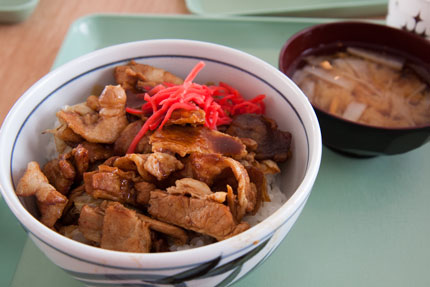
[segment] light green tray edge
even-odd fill
[[[428,270],[430,227],[429,191],[430,181],[430,144],[402,155],[361,160],[344,157],[324,148],[321,168],[310,198],[295,226],[274,254],[262,265],[234,285],[235,287],[256,286],[400,286],[430,287],[430,274]],[[193,34],[205,38],[210,37],[210,31],[216,31],[216,22],[220,26],[231,25],[231,33],[235,32],[234,27],[253,25],[265,26],[270,32],[270,27],[295,27],[316,24],[318,20],[294,19],[269,19],[251,18],[229,19],[135,15],[116,16],[112,15],[94,15],[77,20],[71,27],[53,67],[58,66],[85,52],[126,40],[148,39],[140,28],[159,28],[152,34],[162,38],[164,34],[172,35],[166,29],[194,28]],[[50,262],[28,239],[10,286],[60,286],[68,287],[83,286]],[[256,48],[250,47],[243,49],[276,65],[277,56],[272,55],[283,38],[277,43]],[[194,39],[184,30],[183,34],[174,31],[177,39],[182,36]],[[116,35],[117,31],[127,31],[123,28],[134,28],[125,35]],[[236,44],[237,39],[212,37],[216,40],[232,41]],[[97,35],[91,34],[97,30]]]
[[[26,20],[33,12],[37,5],[39,1],[37,0],[28,0],[28,1],[10,5],[10,4],[7,5],[0,0],[0,23],[7,23],[11,24],[20,22]]]
[[[8,286],[13,278],[14,273],[21,256],[26,239],[26,233],[6,204],[0,195],[0,267],[0,286]]]
[[[336,18],[381,16],[385,15],[388,7],[388,0],[331,0],[333,1],[313,0],[302,1],[296,0],[273,0],[269,1],[251,0],[186,0],[186,6],[191,12],[200,15],[277,15],[290,16],[313,17],[329,17]]]

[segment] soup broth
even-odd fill
[[[430,125],[430,91],[429,84],[425,81],[406,65],[403,60],[359,48],[349,47],[344,51],[326,55],[310,55],[304,58],[304,65],[294,73],[292,79],[304,92],[314,106],[326,112],[346,119],[364,124],[382,127],[410,127]]]

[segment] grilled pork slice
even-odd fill
[[[160,221],[154,219],[149,217],[142,214],[137,214],[140,220],[149,224],[149,228],[152,230],[165,234],[175,239],[176,243],[176,244],[181,245],[186,244],[188,240],[188,236],[186,232],[182,229],[176,226]]]
[[[164,83],[182,84],[183,80],[175,75],[160,68],[158,68],[148,65],[136,63],[135,61],[130,61],[127,65],[119,66],[115,67],[114,74],[115,79],[117,83],[121,85],[124,89],[133,91],[140,90],[140,87],[149,86],[153,86]]]
[[[114,143],[120,135],[122,131],[128,124],[125,110],[126,98],[126,92],[119,86],[113,86],[107,85],[98,99],[101,110],[95,111],[84,103],[69,107],[63,110],[58,111],[56,115],[61,123],[67,125],[75,133],[84,138],[86,141],[94,143]]]
[[[137,171],[144,181],[154,182],[156,178],[156,180],[160,181],[168,177],[172,173],[183,168],[182,162],[178,160],[175,156],[167,153],[157,152],[147,154],[127,154],[122,157],[115,158],[111,163],[114,167],[117,167],[125,171]]]
[[[158,220],[151,218],[127,208],[118,203],[110,202],[105,210],[101,207],[86,205],[82,207],[78,223],[79,225],[79,230],[85,238],[85,239],[99,247],[104,236],[105,244],[109,241],[111,245],[115,239],[113,238],[121,227],[117,226],[124,223],[129,226],[123,227],[130,229],[123,232],[129,232],[122,235],[123,237],[127,237],[129,233],[133,233],[132,229],[129,225],[134,225],[141,229],[141,224],[136,221],[136,218],[146,225],[147,224],[150,229],[164,234],[174,239],[179,246],[188,242],[188,236],[186,232],[180,228]],[[143,239],[147,240],[145,231],[143,234]],[[118,220],[113,217],[119,214]],[[109,226],[105,228],[106,221]],[[105,214],[109,216],[106,220]],[[119,242],[114,244],[118,246]],[[137,233],[142,232],[138,230]]]
[[[193,153],[187,158],[184,171],[188,176],[200,180],[211,186],[215,186],[216,189],[226,190],[226,186],[229,185],[237,191],[235,192],[237,200],[228,204],[231,206],[235,205],[237,207],[232,210],[237,220],[239,222],[246,213],[252,213],[256,211],[257,203],[259,199],[255,186],[251,183],[250,178],[246,169],[239,161],[217,154],[211,154]]]
[[[167,193],[174,195],[188,195],[195,198],[212,200],[217,202],[222,203],[226,200],[227,192],[212,192],[208,185],[201,181],[190,178],[183,178],[176,181],[174,186],[169,187],[166,189]]]
[[[77,157],[80,152],[82,152],[81,150],[85,149],[87,151],[86,154],[86,159],[84,159],[90,163],[93,163],[101,160],[105,160],[113,156],[113,151],[111,147],[107,145],[105,145],[94,143],[87,142],[83,141],[72,151],[72,155],[74,156],[75,162],[77,161]]]
[[[112,156],[112,151],[109,147],[99,144],[86,142],[84,141],[68,152],[59,155],[58,158],[52,160],[46,163],[43,167],[43,173],[48,179],[50,184],[54,186],[56,190],[65,195],[68,195],[70,189],[74,183],[79,183],[82,179],[83,173],[89,169],[91,164],[97,161],[106,159]]]
[[[121,156],[126,154],[128,148],[135,137],[143,126],[143,120],[137,120],[127,125],[115,142],[114,146],[114,150],[115,154]],[[140,140],[135,150],[136,153],[149,153],[153,150],[149,142],[149,137],[152,133],[152,131],[148,131]]]
[[[47,226],[52,228],[56,222],[62,215],[64,209],[68,201],[66,197],[55,189],[48,181],[47,177],[42,172],[38,163],[33,161],[28,163],[26,172],[20,180],[15,193],[19,196],[35,196],[36,198],[38,207],[41,214],[41,222]]]
[[[88,172],[84,173],[84,183],[86,192],[96,199],[104,199],[116,201],[123,203],[135,204],[136,191],[133,187],[134,172],[125,172],[115,167],[111,167],[104,165],[100,165],[98,171]]]
[[[216,153],[237,158],[241,158],[247,155],[246,147],[238,138],[201,126],[194,127],[192,126],[175,126],[166,126],[161,129],[157,129],[150,137],[150,143],[153,151],[170,151],[178,154],[182,157],[188,154],[197,152],[200,153]]]
[[[74,181],[76,174],[75,168],[71,162],[65,159],[60,156],[60,158],[51,160],[45,164],[43,168],[43,172],[48,179],[50,184],[54,186],[57,191],[65,195],[67,195]]]
[[[112,167],[105,165],[100,165],[98,171],[88,172],[84,173],[84,181],[85,191],[95,199],[104,199],[116,201],[136,206],[146,205],[149,200],[149,192],[157,187],[153,184],[148,182],[142,181],[142,178],[136,176],[133,171],[124,171],[116,167]]]
[[[169,119],[166,123],[167,127],[169,125],[184,125],[188,124],[196,126],[197,125],[204,125],[205,123],[205,111],[201,109],[193,110],[178,109],[173,111]]]
[[[255,160],[262,160],[271,159],[277,162],[283,162],[290,156],[290,148],[292,137],[290,133],[279,130],[277,126],[276,122],[262,115],[252,114],[243,114],[234,117],[230,126],[226,132],[231,135],[241,138],[249,138],[257,142],[258,145],[256,150]]]
[[[102,234],[103,223],[104,217],[104,211],[99,207],[92,207],[89,205],[84,205],[81,210],[80,216],[78,222],[79,229],[80,231],[86,239],[91,241],[99,245],[101,240]]]
[[[172,195],[160,190],[156,190],[151,192],[148,211],[151,215],[159,220],[191,230],[214,237],[218,240],[222,240],[235,235],[249,228],[249,225],[245,222],[237,224],[229,208],[223,204],[211,200],[189,197],[181,195]]]
[[[156,189],[156,186],[153,184],[148,182],[142,181],[140,182],[135,183],[134,187],[136,190],[136,204],[139,205],[147,205],[149,201],[151,191]]]
[[[140,220],[135,211],[132,210],[125,207],[121,204],[116,202],[111,202],[105,210],[105,214],[103,220],[103,226],[100,247],[106,249],[119,251],[134,252],[149,253],[151,249],[151,234],[149,228],[149,224]]]
[[[174,156],[166,153],[158,152],[154,152],[149,155],[144,164],[145,170],[155,177],[160,181],[168,177],[173,171],[179,170],[183,168],[183,164]]]

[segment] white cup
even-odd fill
[[[420,36],[430,40],[430,0],[389,0],[388,8],[388,12],[386,20],[387,25],[395,27],[412,32]]]

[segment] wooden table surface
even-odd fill
[[[77,19],[88,14],[99,13],[142,13],[173,14],[190,14],[183,0],[70,0],[64,1],[60,0],[40,0],[34,12],[26,21],[16,24],[0,24],[0,98],[1,102],[0,109],[0,123],[2,123],[9,110],[15,102],[28,88],[49,71],[70,25]]]

